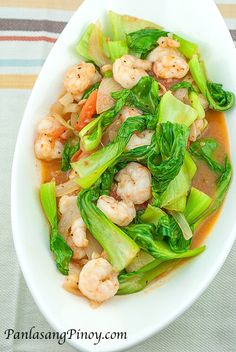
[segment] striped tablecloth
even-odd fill
[[[5,340],[3,333],[6,329],[11,328],[17,331],[27,331],[31,326],[36,325],[38,331],[50,331],[50,328],[36,306],[25,284],[16,259],[12,241],[10,222],[10,170],[16,137],[25,106],[36,78],[44,61],[57,38],[76,8],[81,4],[82,0],[0,0],[0,155],[0,259],[0,351],[5,352],[53,352],[57,351],[70,352],[75,350],[68,345],[58,346],[56,341],[42,340],[35,341],[19,340]],[[223,268],[214,281],[200,299],[183,315],[163,331],[143,344],[130,350],[140,352],[236,352],[236,272],[235,268],[236,258],[236,247],[234,247]],[[234,40],[236,40],[236,1],[226,1],[222,0],[217,3]]]

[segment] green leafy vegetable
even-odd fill
[[[137,54],[140,54],[142,58],[145,58],[151,50],[152,51],[157,45],[157,41],[160,37],[167,36],[168,32],[158,29],[142,29],[128,34],[127,37],[127,41],[129,49],[133,52]]]
[[[89,60],[90,60],[94,61],[96,65],[100,66],[104,65],[110,61],[106,55],[104,48],[105,38],[100,26],[99,22],[95,24],[90,24],[77,45],[76,48],[77,53],[81,56]]]
[[[157,114],[157,110],[159,103],[158,88],[158,84],[156,80],[149,76],[145,76],[140,79],[136,86],[132,88],[132,93],[133,93],[130,98],[131,99],[131,103],[137,108],[142,110],[142,112],[147,113],[153,114],[153,115]]]
[[[197,169],[196,165],[193,161],[188,152],[186,152],[184,157],[184,161],[182,166],[178,174],[169,184],[165,192],[161,194],[160,201],[160,206],[163,208],[174,211],[183,212],[185,208],[187,196],[190,189],[192,180],[195,174]]]
[[[170,87],[172,88],[169,88],[173,91],[175,91],[179,89],[184,88],[188,89],[190,91],[195,91],[194,87],[193,86],[190,82],[186,81],[182,81],[178,83],[177,83]]]
[[[100,82],[98,82],[96,83],[90,87],[86,90],[85,91],[81,99],[81,100],[86,99],[87,99],[92,92],[98,89],[98,88],[100,84]]]
[[[73,169],[76,171],[79,176],[75,181],[83,188],[87,188],[93,185],[99,178],[106,169],[113,164],[115,160],[119,158],[129,141],[132,135],[136,131],[141,132],[145,127],[145,118],[138,116],[140,117],[131,117],[126,120],[122,125],[119,130],[117,136],[113,142],[107,145],[102,149],[101,149],[87,157],[82,159],[77,162],[71,164]]]
[[[137,244],[140,248],[147,252],[155,258],[164,261],[175,259],[185,258],[192,257],[199,254],[205,250],[205,246],[200,247],[195,249],[185,251],[182,253],[177,253],[172,251],[168,245],[168,244],[163,241],[158,240],[154,240],[154,232],[155,230],[151,224],[133,224],[135,225],[130,225],[124,228],[124,230]]]
[[[194,91],[190,91],[189,94],[189,98],[191,106],[196,110],[198,114],[198,118],[201,119],[205,118],[205,112],[204,107],[203,107],[200,99],[198,93],[197,93]]]
[[[210,82],[208,81],[204,71],[200,63],[197,55],[193,55],[192,59],[189,61],[189,65],[191,73],[198,87],[202,93],[208,101],[211,108],[217,111],[225,111],[231,108],[234,104],[235,98],[233,93],[223,89],[221,84]]]
[[[82,140],[83,147],[85,151],[91,151],[96,149],[99,145],[102,137],[102,133],[101,120],[99,120],[97,127],[94,129],[90,135],[85,135]]]
[[[79,133],[79,137],[86,141],[85,143],[94,149],[98,146],[101,140],[102,134],[103,129],[109,125],[110,124],[111,124],[114,119],[124,106],[130,93],[130,91],[123,91],[119,98],[113,107],[108,110],[104,112],[94,119],[83,128]]]
[[[180,47],[178,49],[183,55],[189,59],[191,59],[193,55],[197,53],[198,52],[198,48],[197,44],[191,42],[187,40],[182,38],[175,34],[173,34],[173,39],[179,42],[180,43]]]
[[[57,223],[58,222],[57,218],[56,195],[55,182],[46,183],[41,185],[40,192],[40,197],[43,209],[48,220],[50,224],[50,248],[53,253],[55,257],[56,265],[59,271],[64,275],[68,275],[69,263],[73,254],[73,252],[67,244],[61,235],[58,230]]]
[[[202,138],[190,144],[189,152],[197,159],[205,161],[212,171],[219,173],[222,173],[224,170],[224,165],[222,165],[214,158],[214,154],[219,146],[218,142],[214,139],[210,138]]]
[[[234,104],[235,102],[235,98],[233,93],[228,91],[225,91],[222,84],[210,82],[207,82],[207,98],[210,106],[216,110],[223,111],[230,109]]]
[[[126,104],[141,110],[144,113],[153,115],[157,116],[159,102],[158,89],[158,84],[156,80],[149,76],[146,76],[141,78],[137,84],[130,90],[125,89],[115,92],[111,94],[114,99],[121,99],[124,94],[127,94],[127,99]]]
[[[203,221],[209,216],[213,213],[221,206],[227,191],[229,187],[232,175],[232,168],[230,163],[227,157],[226,157],[224,170],[217,181],[217,186],[215,195],[210,205],[204,213],[200,215],[198,219],[198,223]]]
[[[147,28],[159,28],[161,27],[149,21],[126,15],[121,15],[116,13],[112,11],[109,11],[109,16],[112,29],[113,40],[122,40],[126,39],[126,34],[132,32],[142,29]]]
[[[174,268],[179,261],[177,260],[173,260],[161,263],[161,260],[156,260],[150,263],[149,263],[140,269],[136,271],[128,273],[123,273],[118,276],[119,282],[119,289],[116,295],[121,295],[130,294],[141,291],[153,280],[162,274],[168,272]]]
[[[71,164],[70,166],[71,160],[71,159],[75,153],[79,150],[80,146],[80,142],[78,142],[75,144],[74,145],[69,142],[69,141],[65,143],[64,148],[62,153],[62,157],[61,170],[63,171],[67,171],[71,169]]]
[[[157,160],[156,153],[154,152],[149,156],[148,161],[148,167],[155,179],[155,192],[159,193],[163,193],[167,188],[169,184],[178,174],[183,163],[189,134],[189,130],[186,126],[178,124],[173,124],[169,122],[165,122],[167,123],[162,123],[157,126],[156,140],[157,144],[157,150],[159,150],[161,156],[161,160]]]
[[[140,216],[140,220],[145,223],[149,224],[153,224],[156,226],[158,226],[160,221],[163,217],[168,217],[166,213],[162,210],[159,208],[155,207],[150,204],[149,203],[143,214],[141,215]]]
[[[113,77],[113,72],[111,71],[106,71],[103,75],[104,78],[109,78]]]
[[[126,54],[128,54],[128,47],[126,43],[126,41],[122,40],[118,40],[120,41],[109,41],[108,40],[107,45],[109,56],[112,62]]]
[[[115,270],[120,271],[124,269],[132,260],[135,257],[139,250],[139,248],[135,242],[130,238],[117,226],[110,221],[97,207],[94,203],[97,197],[92,190],[86,190],[79,193],[78,200],[78,205],[83,219],[87,227],[91,233],[96,239],[104,249],[108,255],[111,263]]]
[[[189,250],[190,244],[191,246],[192,238],[186,240],[183,235],[182,231],[179,225],[176,221],[173,216],[170,216],[170,220],[169,218],[170,224],[170,230],[169,235],[166,239],[172,251],[176,253],[184,253]]]
[[[159,208],[149,204],[148,205],[144,212],[139,217],[140,222],[142,223],[155,225],[156,229],[155,228],[156,237],[160,238],[161,237],[162,238],[169,235],[170,226],[169,222],[169,218],[167,214],[162,210]]]
[[[115,174],[119,172],[121,168],[124,168],[119,164],[115,164],[117,165],[113,165],[108,168],[107,169],[101,176],[100,183],[100,194],[102,194],[109,195]]]
[[[156,261],[150,254],[142,250],[140,250],[135,257],[131,262],[125,269],[127,273],[130,272],[136,271],[140,269],[146,265],[154,261],[154,260]]]
[[[88,45],[90,38],[92,32],[94,28],[94,24],[90,24],[87,28],[86,30],[83,34],[79,42],[76,47],[76,52],[77,50],[78,54],[87,59],[90,60],[92,59],[89,54],[88,49]]]
[[[185,104],[173,96],[171,92],[169,91],[163,95],[159,107],[159,122],[166,122],[168,121],[174,123],[183,124],[187,126],[188,127],[197,119],[198,115],[197,111],[190,106]]]
[[[188,198],[186,207],[184,213],[184,214],[187,220],[190,225],[194,225],[196,221],[206,210],[209,206],[211,204],[212,200],[208,195],[193,187],[192,186],[190,194]]]
[[[193,236],[193,233],[185,216],[182,212],[170,211],[170,213],[176,222],[179,226],[182,232],[183,236],[186,241],[190,240]]]
[[[170,90],[175,91],[179,89],[184,88],[188,89],[188,94],[191,106],[196,110],[198,114],[198,118],[203,119],[205,116],[205,111],[202,105],[198,94],[191,83],[186,81],[182,81],[172,86]]]

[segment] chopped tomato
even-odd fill
[[[71,162],[75,162],[86,157],[90,155],[90,153],[85,151],[82,151],[80,148],[73,156],[71,160]]]
[[[187,144],[187,149],[189,149],[191,142],[189,138]]]
[[[80,131],[80,130],[88,124],[92,119],[92,118],[96,113],[96,105],[98,90],[94,90],[89,96],[82,109],[79,115],[78,121],[77,122],[75,126],[76,130]]]

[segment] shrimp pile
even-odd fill
[[[116,60],[113,66],[113,72],[114,78],[121,86],[125,88],[130,89],[136,85],[140,79],[141,78],[148,75],[147,71],[151,71],[151,62],[147,60],[143,60],[135,58],[134,56],[129,55],[125,55],[120,58]]]
[[[65,77],[64,84],[65,87],[67,91],[73,94],[76,98],[76,100],[80,98],[85,90],[94,84],[100,81],[101,80],[101,76],[92,63],[88,63],[82,62],[79,64],[75,65],[68,70]]]
[[[35,143],[35,154],[38,159],[43,160],[50,161],[54,159],[60,159],[62,155],[63,143],[58,138],[58,134],[61,135],[65,132],[65,128],[53,117],[49,116],[41,121],[38,127],[38,132],[37,137]]]
[[[117,278],[117,273],[113,269],[110,263],[106,260],[102,258],[92,259],[82,268],[79,279],[79,288],[83,294],[91,300],[98,302],[102,302],[109,299],[115,295],[119,287],[118,279]]]
[[[168,79],[181,79],[187,74],[189,70],[189,66],[184,57],[181,53],[177,50],[180,45],[177,41],[167,37],[161,37],[158,41],[159,46],[152,51],[148,56],[147,59],[153,63],[152,69],[157,78]]]

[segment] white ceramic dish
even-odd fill
[[[132,15],[151,20],[198,43],[205,60],[209,77],[224,84],[227,89],[236,92],[235,49],[229,33],[213,1],[209,0],[119,0],[87,0],[76,12],[53,48],[38,78],[27,106],[18,137],[12,172],[12,222],[15,246],[22,271],[32,294],[41,311],[52,326],[59,332],[74,328],[83,331],[127,331],[127,340],[103,340],[95,346],[93,340],[70,340],[69,342],[82,351],[118,351],[139,343],[162,329],[187,309],[209,284],[222,265],[234,241],[236,230],[235,207],[236,181],[234,177],[220,217],[211,235],[206,241],[207,249],[201,256],[192,259],[189,263],[173,273],[171,278],[160,287],[155,284],[143,292],[128,296],[116,297],[95,310],[90,307],[86,300],[69,294],[62,287],[63,277],[57,271],[49,250],[48,239],[48,227],[40,206],[37,191],[39,184],[38,170],[35,164],[33,152],[34,131],[39,120],[44,117],[60,90],[65,69],[79,60],[74,51],[74,46],[87,24],[103,16],[106,10],[111,9],[118,12]],[[235,118],[236,113],[235,108],[226,114],[232,152],[236,149],[236,127]],[[236,169],[236,152],[232,153],[232,159],[234,170]]]

